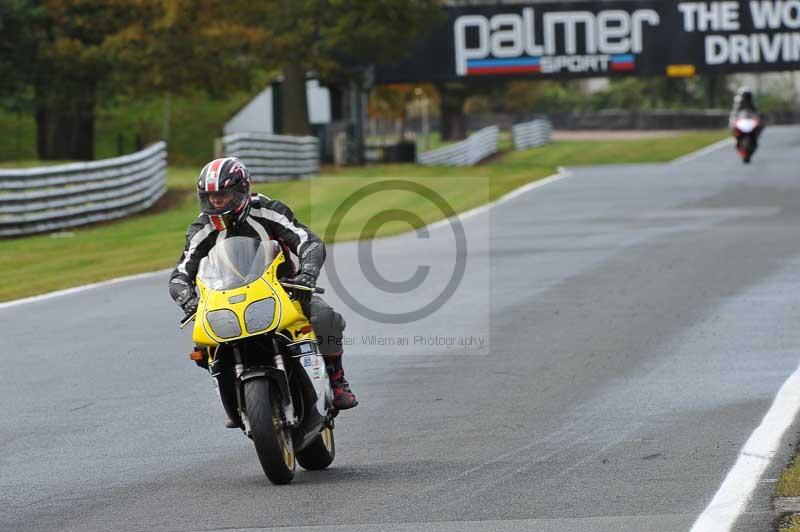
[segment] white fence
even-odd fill
[[[441,148],[422,153],[417,156],[418,163],[425,165],[472,166],[498,151],[499,128],[495,126],[489,126],[476,132],[463,141]]]
[[[139,152],[125,156],[97,161],[27,169],[0,170],[0,237],[14,236],[46,232],[122,217],[145,210],[157,201],[166,191],[166,143],[159,142]]]
[[[290,136],[261,133],[236,133],[222,138],[224,155],[239,158],[249,167],[254,181],[271,181],[293,179],[314,175],[319,172],[319,142],[317,138],[312,136]]]
[[[541,146],[550,142],[552,129],[551,124],[548,120],[538,119],[530,122],[522,123],[513,126],[512,129],[514,144],[516,150],[521,150]]]

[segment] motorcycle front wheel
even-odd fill
[[[269,480],[275,484],[287,484],[293,479],[295,468],[295,458],[291,436],[281,423],[280,414],[280,399],[268,379],[259,378],[244,381],[244,394],[247,416],[250,424],[251,434],[261,466]]]
[[[321,470],[327,468],[333,461],[335,457],[335,448],[334,433],[331,427],[326,426],[320,434],[307,446],[297,453],[297,461],[305,470]]]
[[[754,143],[752,138],[748,135],[743,138],[741,144],[741,148],[743,151],[743,155],[742,159],[745,164],[749,163],[755,150],[754,149]]]

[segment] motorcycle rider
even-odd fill
[[[289,207],[283,203],[260,194],[251,194],[251,177],[246,165],[236,157],[214,159],[202,169],[196,186],[202,212],[187,230],[184,250],[169,280],[169,294],[188,316],[196,312],[199,301],[195,291],[195,280],[200,262],[218,241],[232,236],[245,236],[263,241],[276,240],[281,244],[291,269],[291,284],[314,288],[325,258],[325,247],[319,237],[298,221]],[[309,291],[296,290],[294,296],[301,304],[303,312],[309,319],[318,337],[319,349],[325,360],[334,396],[333,404],[339,411],[355,407],[358,403],[344,375],[342,364],[342,335],[346,324],[342,316],[317,295]]]
[[[737,116],[744,111],[748,111],[756,115],[760,115],[755,103],[752,90],[746,86],[741,86],[738,90],[734,100],[733,107],[729,116],[729,127],[733,130]],[[758,138],[763,128],[761,124],[753,131],[754,149],[758,143]],[[737,140],[737,150],[739,148]]]

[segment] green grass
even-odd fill
[[[439,132],[432,132],[431,131],[427,149],[425,149],[425,141],[424,136],[418,135],[416,142],[418,152],[422,152],[429,151],[448,146],[459,141],[442,141],[441,136]],[[511,131],[501,130],[499,136],[499,149],[502,151],[511,150],[513,147],[513,137]],[[470,134],[475,132],[471,131]]]
[[[800,497],[800,454],[796,454],[793,458],[789,465],[782,473],[775,487],[775,493],[776,497]],[[800,532],[800,514],[784,516],[779,526],[779,532]]]
[[[800,497],[800,460],[797,455],[783,472],[776,486],[776,496],[781,497]]]
[[[543,147],[512,153],[508,164],[527,164],[534,159],[539,164],[554,166],[568,166],[654,162],[667,162],[701,147],[726,138],[728,132],[716,131],[701,131],[669,137],[622,141],[561,141]]]
[[[545,147],[519,152],[509,152],[482,165],[470,168],[424,167],[413,165],[384,165],[356,168],[324,168],[322,177],[309,180],[257,185],[255,190],[280,199],[293,207],[298,218],[323,236],[333,214],[345,198],[362,185],[397,177],[434,189],[458,212],[480,205],[524,184],[554,173],[558,165],[566,166],[612,162],[645,162],[669,160],[724,137],[725,132],[708,132],[644,141],[595,142],[557,142]],[[44,235],[0,241],[0,268],[5,281],[0,288],[0,301],[12,299],[125,275],[172,267],[179,257],[183,244],[185,230],[198,211],[193,189],[199,165],[185,167],[171,166],[168,175],[170,207],[138,215],[124,220],[75,230],[58,236]],[[387,224],[377,232],[362,234],[365,220],[388,209],[406,209],[414,211],[427,224],[443,217],[435,206],[415,195],[401,192],[385,192],[358,203],[342,221],[336,241],[394,234],[408,230],[408,225],[397,223]]]
[[[780,524],[779,532],[800,532],[800,515],[794,514],[796,515],[787,516]]]
[[[0,111],[0,128],[2,128],[2,134],[0,134],[0,161],[31,160],[35,160],[37,156],[35,146],[36,131],[35,122],[32,116],[25,114],[21,114]]]
[[[453,144],[459,141],[442,141],[440,132],[436,131],[431,131],[427,143],[428,145],[426,150],[425,141],[425,137],[422,135],[418,135],[416,141],[418,151],[421,152],[438,149]]]
[[[0,162],[0,168],[7,169],[23,169],[47,166],[51,166],[71,163],[76,161],[63,160],[65,161],[42,161],[35,159],[30,160],[24,160]]]
[[[171,164],[203,164],[213,157],[213,139],[222,136],[222,125],[255,95],[238,91],[223,100],[212,99],[204,94],[196,94],[171,98],[168,154]],[[163,131],[164,98],[158,98],[121,103],[98,112],[96,140],[96,159],[118,156],[117,137],[122,134],[124,153],[135,151],[135,139],[138,132],[145,144],[161,139]]]

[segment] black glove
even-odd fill
[[[193,288],[181,282],[172,281],[169,286],[171,295],[176,302],[183,310],[187,317],[193,314],[197,311],[198,303],[198,299]]]
[[[180,305],[186,316],[186,318],[196,313],[197,311],[199,300],[196,296],[192,296],[190,299]]]
[[[303,286],[308,288],[311,290],[294,289],[293,292],[294,299],[298,301],[302,304],[306,304],[310,301],[313,294],[313,290],[316,285],[316,278],[310,274],[306,273],[301,273],[289,281],[292,284]]]

